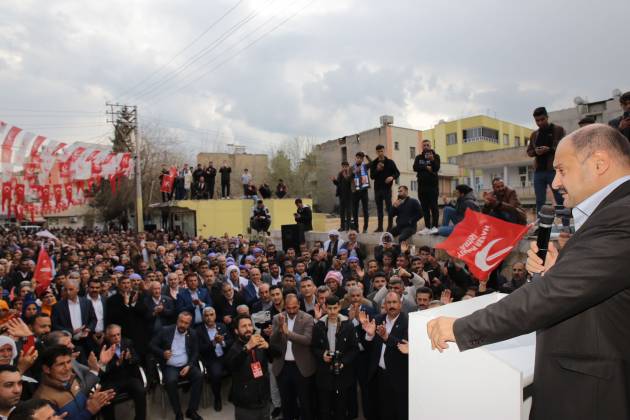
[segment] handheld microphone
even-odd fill
[[[556,214],[554,207],[550,205],[544,205],[538,214],[539,220],[537,240],[538,251],[537,254],[544,262],[546,257],[552,227]]]

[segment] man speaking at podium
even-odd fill
[[[427,327],[433,348],[441,351],[448,347],[447,341],[455,341],[462,351],[537,331],[537,336],[531,419],[630,419],[630,142],[616,130],[601,124],[593,124],[580,129],[564,138],[559,144],[554,159],[555,176],[552,187],[562,191],[566,206],[573,208],[576,232],[559,253],[551,243],[545,264],[537,256],[535,243],[528,253],[528,270],[543,274],[539,279],[525,285],[498,302],[461,319],[442,317],[431,320]]]

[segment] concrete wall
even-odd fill
[[[242,185],[240,179],[242,173],[245,168],[252,174],[253,180],[257,187],[263,182],[268,182],[271,187],[275,189],[275,180],[270,180],[268,160],[268,156],[264,154],[239,154],[217,153],[199,153],[197,156],[197,163],[206,166],[212,161],[214,166],[218,170],[225,160],[232,169],[231,178],[231,193],[232,197],[241,197],[243,192]],[[218,173],[215,183],[215,194],[220,194],[220,176]]]
[[[186,209],[194,211],[196,234],[203,236],[220,236],[226,233],[233,235],[247,232],[251,210],[254,204],[253,200],[235,199],[233,200],[183,200],[173,202],[172,211],[182,213],[178,218],[182,225],[187,230],[193,223],[187,219]],[[293,199],[271,199],[264,202],[269,209],[272,219],[270,230],[279,230],[283,224],[295,224],[293,216],[296,209]],[[322,215],[313,214],[314,229],[324,230]],[[306,205],[312,206],[312,199],[302,199]],[[161,208],[153,208],[154,213],[161,212]],[[160,220],[158,215],[155,219]]]
[[[379,144],[387,145],[387,138],[386,127],[380,127],[345,137],[345,141],[335,140],[331,140],[316,146],[314,153],[315,153],[317,161],[317,179],[314,188],[314,201],[318,211],[327,213],[332,212],[338,202],[335,196],[335,186],[330,179],[331,176],[337,176],[341,168],[341,164],[344,154],[344,147],[347,161],[352,165],[354,162],[354,157],[357,152],[362,151],[372,158],[376,157],[375,147]],[[369,193],[371,205],[373,202],[373,190],[371,188]]]
[[[550,121],[563,127],[569,133],[578,129],[578,121],[587,116],[594,116],[597,123],[607,123],[612,119],[619,117],[622,113],[618,98],[611,98],[605,100],[587,103],[573,107],[549,112],[549,119]]]

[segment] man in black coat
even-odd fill
[[[196,333],[190,328],[192,323],[192,314],[183,312],[178,315],[176,325],[163,327],[159,334],[155,335],[151,342],[151,350],[155,357],[159,360],[164,378],[164,382],[171,406],[176,416],[176,420],[183,420],[177,385],[182,378],[190,381],[190,397],[186,417],[196,420],[204,420],[197,412],[200,403],[203,381],[203,376],[197,365],[199,356],[198,339]]]
[[[500,301],[461,319],[441,317],[433,320],[427,325],[433,348],[444,349],[447,341],[456,341],[461,351],[537,331],[531,419],[630,419],[630,322],[630,276],[622,274],[630,269],[628,258],[630,239],[630,145],[619,131],[601,124],[592,124],[575,131],[560,142],[555,154],[554,165],[557,170],[553,187],[564,191],[565,205],[573,209],[576,231],[559,253],[551,243],[544,265],[536,255],[537,248],[534,243],[528,254],[527,271],[541,274]]]
[[[377,209],[378,226],[375,232],[383,232],[383,220],[384,216],[383,209],[383,202],[384,202],[388,218],[387,231],[390,231],[392,227],[392,216],[391,212],[392,200],[392,186],[395,180],[399,179],[400,173],[394,161],[385,156],[385,147],[380,143],[376,148],[377,157],[370,163],[370,176],[374,181],[374,197]]]
[[[214,198],[215,183],[217,171],[213,166],[213,162],[209,162],[209,166],[205,169],[205,178],[207,182],[207,190],[209,198],[212,199]]]
[[[630,142],[630,91],[629,91],[622,94],[619,99],[621,108],[623,113],[622,115],[616,118],[609,121],[608,124],[612,127],[618,129]]]
[[[294,218],[297,224],[301,225],[304,232],[310,231],[313,229],[312,224],[312,212],[310,207],[303,204],[302,199],[298,198],[295,200],[295,204],[297,207],[296,213],[294,214]]]
[[[353,176],[350,170],[349,162],[345,161],[341,163],[342,167],[341,170],[336,177],[330,178],[336,187],[335,195],[339,198],[339,203],[340,225],[339,231],[349,230],[351,228],[352,214],[352,194],[354,186]]]
[[[400,352],[397,345],[404,340],[408,340],[408,319],[406,314],[401,312],[402,304],[400,296],[394,292],[388,292],[385,299],[385,314],[381,314],[370,320],[364,312],[360,314],[361,323],[366,335],[362,340],[365,348],[370,352],[368,370],[369,392],[372,406],[370,419],[387,420],[408,420],[408,355]]]
[[[135,411],[135,420],[144,420],[146,417],[146,392],[139,375],[138,365],[140,361],[131,341],[125,338],[122,338],[121,327],[115,324],[109,324],[105,331],[105,344],[108,349],[111,345],[116,346],[115,353],[111,361],[107,365],[104,371],[101,375],[100,383],[104,389],[114,389],[117,394],[126,393],[130,396],[134,403]],[[115,419],[114,406],[106,405],[102,410],[103,415],[106,420]]]
[[[354,363],[358,353],[358,342],[353,326],[346,317],[339,313],[341,308],[338,297],[333,295],[326,299],[327,315],[323,316],[314,326],[312,340],[312,350],[315,356],[317,367],[315,378],[318,400],[318,407],[321,419],[329,419],[344,420],[349,418],[349,408],[348,399],[351,387],[356,385]],[[334,330],[334,341],[329,339],[330,330]]]
[[[216,321],[217,315],[214,307],[206,307],[203,311],[203,323],[195,328],[196,333],[199,341],[199,351],[201,359],[207,370],[212,390],[215,398],[214,405],[215,411],[221,411],[222,407],[221,392],[221,384],[223,375],[225,368],[225,355],[230,347],[232,342],[231,335],[224,324]]]
[[[438,202],[439,190],[439,178],[438,173],[440,169],[440,156],[432,149],[430,140],[426,139],[422,143],[422,151],[416,156],[413,166],[413,170],[417,173],[418,191],[418,195],[424,215],[425,228],[422,234],[437,233],[439,214]]]
[[[400,186],[398,189],[398,199],[394,202],[391,214],[396,217],[396,226],[390,231],[394,237],[399,237],[399,242],[405,241],[416,233],[417,229],[417,223],[422,217],[422,211],[420,203],[414,198],[408,195],[408,186]]]
[[[105,312],[106,316],[106,325],[116,324],[121,326],[123,337],[131,339],[135,343],[135,347],[142,361],[147,353],[150,333],[146,328],[145,318],[146,308],[140,292],[132,290],[131,281],[129,278],[123,278],[119,281],[118,292],[107,299]]]
[[[92,348],[88,338],[89,334],[95,330],[97,319],[92,305],[88,299],[83,297],[78,297],[79,287],[79,281],[74,279],[67,279],[64,285],[66,292],[66,297],[59,301],[53,308],[51,316],[52,330],[64,330],[71,333],[73,343],[80,348],[84,356],[87,356],[87,352]]]
[[[147,328],[152,334],[158,333],[163,326],[171,325],[175,323],[175,303],[172,298],[161,294],[162,287],[158,281],[152,281],[150,285],[149,293],[143,296],[145,311],[144,315]]]
[[[270,381],[269,362],[275,351],[271,349],[269,344],[260,334],[254,334],[254,328],[251,318],[240,314],[234,321],[236,339],[230,349],[226,357],[226,363],[232,375],[232,384],[230,394],[232,402],[235,406],[235,420],[269,419]]]

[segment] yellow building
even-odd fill
[[[481,115],[446,122],[441,121],[433,128],[422,132],[423,139],[430,139],[444,162],[455,163],[455,157],[467,153],[492,151],[523,146],[528,143],[532,130],[526,127],[487,116]]]

